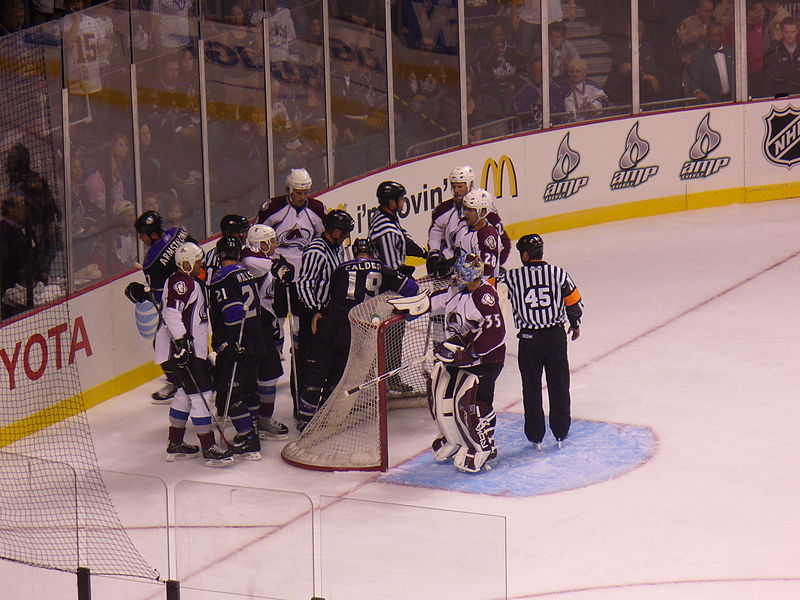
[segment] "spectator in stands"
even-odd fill
[[[137,261],[138,237],[135,230],[136,212],[134,204],[126,200],[117,204],[113,207],[111,240],[112,250],[117,260],[126,268],[130,268],[134,267]]]
[[[540,128],[542,124],[543,75],[542,58],[536,57],[531,60],[526,77],[517,91],[511,98],[511,102],[514,114],[519,117],[524,130]],[[550,110],[551,114],[564,112],[563,101],[565,94],[564,87],[557,82],[550,81]]]
[[[564,99],[564,107],[573,122],[595,118],[601,115],[602,109],[608,106],[609,101],[604,91],[594,82],[586,78],[587,68],[586,62],[582,59],[574,59],[568,66],[570,88]]]
[[[496,89],[496,85],[504,80],[518,73],[524,73],[527,62],[526,56],[521,53],[509,42],[506,30],[502,23],[496,21],[491,28],[490,39],[487,45],[477,51],[471,61],[471,66],[477,77],[480,77],[481,83],[492,89]]]
[[[117,133],[113,135],[110,147],[110,153],[115,159],[117,174],[123,185],[123,195],[124,199],[130,202],[135,201],[135,188],[133,167],[128,139],[124,134]]]
[[[26,308],[32,306],[32,293],[29,291],[37,280],[43,280],[42,273],[38,271],[35,256],[35,243],[26,229],[26,220],[25,199],[21,194],[12,192],[4,196],[0,205],[0,298],[0,318],[4,319],[21,312]]]
[[[549,37],[550,71],[551,81],[555,81],[562,85],[567,84],[568,74],[568,66],[573,60],[581,58],[573,43],[566,39],[567,33],[567,29],[566,24],[562,21],[557,21],[549,24]]]
[[[697,0],[695,10],[695,14],[688,17],[682,21],[676,32],[680,59],[685,66],[688,66],[691,62],[692,55],[698,50],[704,47],[705,40],[709,24],[715,21],[714,12],[714,6],[712,0]]]
[[[155,150],[157,146],[154,143],[154,136],[153,129],[147,122],[143,122],[140,126],[139,141],[139,152],[141,179],[143,185],[146,189],[155,190],[162,190],[166,188],[170,179],[169,174],[164,172],[164,166],[163,161]]]
[[[448,19],[448,6],[433,0],[403,0],[402,4],[403,28],[406,43],[410,48],[418,47],[423,38],[433,42],[434,51],[438,51],[445,47],[444,34]]]
[[[723,24],[727,27],[733,23],[734,19],[734,0],[720,0],[716,5],[714,11],[714,20]]]
[[[522,53],[529,57],[534,53],[535,46],[541,43],[541,0],[511,0],[511,11],[510,11],[514,42]],[[563,4],[561,0],[548,0],[548,20],[550,24],[565,20],[574,20],[576,16],[575,0],[567,0]],[[563,9],[565,3],[567,8],[565,13]]]
[[[150,9],[154,17],[153,25],[155,29],[148,39],[157,43],[161,48],[174,50],[194,43],[196,36],[195,30],[196,24],[194,17],[195,13],[195,8],[192,0],[150,0]]]
[[[746,17],[747,70],[748,76],[748,93],[750,97],[761,97],[763,93],[763,70],[764,66],[765,42],[764,6],[762,0],[747,0],[745,13]],[[729,28],[727,42],[733,46],[733,28]]]
[[[124,185],[119,173],[119,169],[116,157],[105,148],[99,158],[99,163],[96,169],[87,177],[86,182],[89,194],[89,203],[97,210],[101,212],[105,223],[111,218],[114,204],[125,200]]]
[[[606,91],[611,102],[624,105],[630,105],[632,98],[632,54],[630,27],[625,41],[614,45],[611,69],[606,84]],[[640,99],[642,103],[651,102],[660,98],[661,85],[659,71],[656,63],[654,50],[652,45],[646,37],[645,23],[640,20],[638,25],[639,39],[639,63]]]
[[[793,17],[787,17],[781,24],[781,40],[772,45],[765,55],[765,91],[768,96],[773,96],[786,94],[791,95],[800,94],[800,45],[798,45],[798,23]]]
[[[769,48],[774,43],[782,41],[782,24],[785,19],[791,17],[787,9],[777,0],[764,0],[763,4],[765,13],[764,20],[765,48]]]
[[[0,36],[2,36],[20,31],[26,26],[25,19],[25,6],[21,0],[8,0],[4,3],[0,17]]]
[[[733,48],[724,43],[726,26],[720,23],[713,23],[709,25],[706,37],[706,46],[698,51],[693,55],[689,70],[690,76],[690,90],[700,103],[715,103],[728,101],[732,99],[735,86],[734,61]]]
[[[270,59],[271,64],[292,59],[292,48],[297,37],[291,13],[288,8],[277,4],[277,0],[266,0],[265,6],[266,10],[261,9],[261,1],[257,0],[252,3],[249,15],[250,21],[254,26],[260,26],[264,18],[267,18]]]

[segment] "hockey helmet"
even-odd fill
[[[355,223],[353,219],[346,211],[339,209],[334,209],[327,213],[324,218],[324,223],[325,231],[332,232],[336,229],[339,229],[349,234],[355,228]]]
[[[228,214],[223,217],[220,222],[220,230],[223,236],[232,236],[244,234],[248,231],[249,223],[246,217],[234,214]]]
[[[543,257],[543,241],[540,235],[533,233],[535,234],[528,234],[521,237],[516,244],[517,249],[520,253],[521,256],[523,252],[528,252],[529,258],[535,259]]]
[[[376,253],[374,244],[370,239],[366,238],[357,238],[352,244],[352,251],[354,256],[358,256],[360,254],[368,254],[372,257],[374,257]]]
[[[305,168],[298,168],[290,170],[286,178],[286,187],[289,192],[296,190],[306,191],[311,189],[313,183],[310,175]]]
[[[157,212],[153,210],[148,210],[141,214],[137,219],[135,223],[135,228],[138,234],[144,234],[150,236],[153,232],[160,235],[163,231],[163,221],[161,215]]]
[[[474,183],[476,176],[474,169],[470,166],[466,165],[464,166],[457,166],[450,172],[449,177],[450,183],[467,183],[469,188]]]
[[[240,242],[237,238],[230,236],[224,236],[216,243],[216,249],[217,255],[220,260],[233,260],[238,261],[241,253],[241,246]]]
[[[483,261],[476,254],[461,254],[456,260],[454,267],[454,279],[461,284],[469,284],[482,276],[484,267]]]
[[[406,195],[406,188],[401,184],[394,181],[384,181],[379,184],[376,191],[376,196],[379,202],[379,204],[383,206],[388,205],[391,200],[395,200],[398,201]]]
[[[179,247],[175,252],[174,259],[176,264],[181,271],[187,274],[190,274],[194,268],[195,264],[203,259],[204,255],[203,251],[197,244],[190,242],[186,242]],[[185,268],[187,264],[189,268]]]
[[[269,246],[273,246],[277,239],[275,230],[270,226],[262,224],[257,224],[250,227],[247,233],[247,245],[255,252],[261,251],[261,242],[266,242]]]
[[[492,196],[487,190],[481,188],[477,188],[464,195],[463,207],[477,210],[478,218],[484,218],[494,209],[494,200]]]

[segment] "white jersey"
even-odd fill
[[[192,0],[152,0],[151,11],[157,15],[156,19],[158,26],[159,42],[162,47],[169,48],[179,48],[185,46],[191,42],[192,38],[196,36],[189,27],[195,24],[192,18],[194,10]]]
[[[103,90],[101,75],[102,54],[106,51],[108,37],[112,32],[107,21],[80,12],[66,15],[63,20],[64,42],[66,59],[65,72],[69,92],[75,94],[93,94]]]
[[[466,227],[461,210],[456,206],[454,201],[451,199],[444,202],[437,207],[434,212],[428,236],[428,245],[430,251],[439,250],[446,259],[454,257],[456,246],[456,234]]]
[[[198,358],[205,359],[208,354],[209,326],[205,295],[202,282],[177,270],[166,281],[162,298],[163,303],[162,314],[163,322],[156,334],[155,343],[155,363],[160,364],[171,358],[171,338],[178,339],[187,336],[193,337],[194,353]]]
[[[498,231],[489,223],[477,230],[473,230],[466,226],[456,232],[455,246],[462,252],[480,257],[484,264],[484,276],[495,277],[499,274],[500,260],[500,255],[502,244]]]
[[[257,280],[261,307],[274,316],[273,304],[274,302],[274,295],[275,279],[271,272],[273,264],[273,259],[262,252],[254,252],[249,248],[245,248],[242,253],[241,262]]]

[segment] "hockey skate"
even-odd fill
[[[458,444],[449,443],[445,437],[437,437],[432,443],[432,447],[434,459],[437,462],[446,462],[452,458],[457,453],[461,446]]]
[[[483,450],[475,452],[471,452],[465,447],[461,447],[454,459],[454,463],[459,471],[469,473],[477,473],[483,470],[489,470],[493,467],[490,462],[495,460],[497,456],[497,451],[495,447],[489,451]]]
[[[222,448],[215,444],[207,448],[203,449],[202,454],[205,461],[205,466],[212,467],[227,467],[231,465],[235,462],[233,452]]]
[[[166,381],[165,385],[151,395],[151,403],[157,405],[170,404],[172,399],[175,395],[178,387],[173,383],[169,381]]]
[[[568,436],[565,435],[563,438],[556,438],[556,444],[559,449],[563,448],[565,441],[566,440]]]
[[[230,449],[233,454],[238,458],[245,460],[250,460],[254,461],[262,459],[260,442],[259,437],[254,429],[244,434],[239,434],[234,437],[234,442]]]
[[[271,417],[259,416],[257,423],[258,435],[261,440],[271,440],[275,441],[288,439],[288,428],[287,426]]]
[[[544,451],[543,450],[543,446],[542,442],[531,442],[532,445],[534,449],[540,452]]]
[[[172,462],[195,458],[199,453],[200,448],[196,445],[188,444],[184,442],[180,442],[170,441],[167,448],[166,455],[166,462]]]

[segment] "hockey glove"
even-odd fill
[[[125,295],[132,303],[139,303],[147,301],[149,298],[144,285],[138,282],[131,282],[125,289]]]
[[[428,255],[426,262],[426,268],[428,275],[434,275],[438,270],[438,266],[440,262],[444,260],[444,258],[441,253],[437,250],[432,250]]]
[[[235,361],[245,356],[247,350],[237,342],[228,343],[224,341],[217,351],[218,356],[224,357],[226,359]]]
[[[415,266],[403,264],[398,266],[397,271],[401,274],[406,277],[413,277],[415,270]]]
[[[185,336],[174,341],[175,350],[174,351],[172,357],[178,367],[186,367],[189,363],[190,359],[194,356],[193,340],[190,336]]]
[[[291,282],[294,278],[294,268],[284,257],[280,257],[274,261],[271,270],[272,275],[283,283],[285,284]]]

